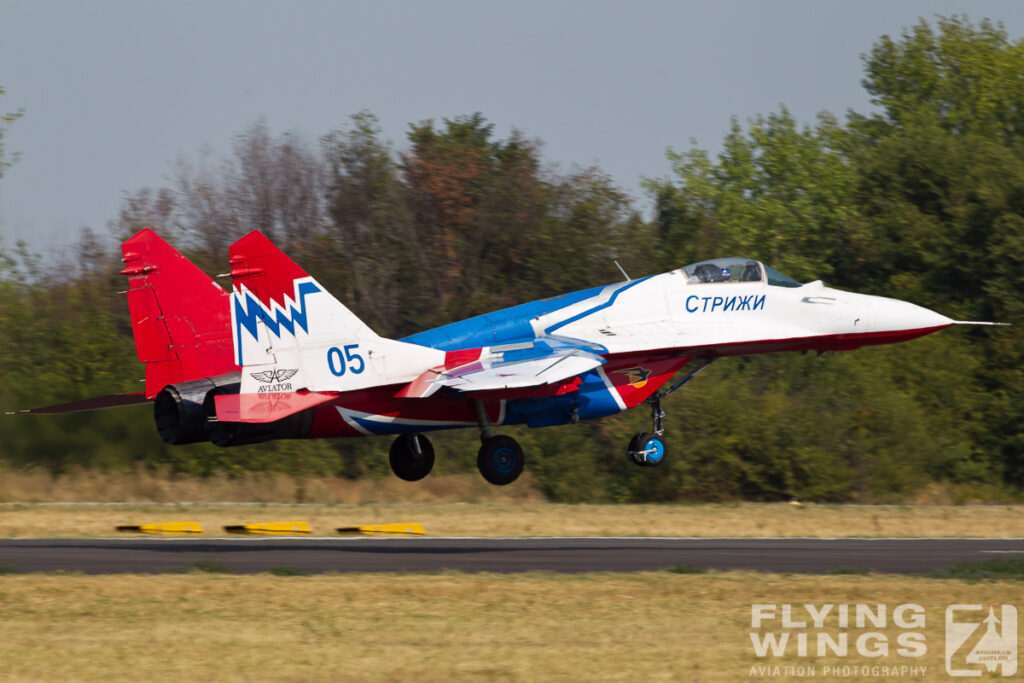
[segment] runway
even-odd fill
[[[448,570],[507,573],[541,571],[574,573],[598,571],[623,572],[664,570],[680,564],[709,569],[816,573],[840,570],[864,570],[889,573],[924,573],[948,567],[957,561],[978,562],[997,557],[1024,557],[1024,539],[964,539],[672,538],[584,537],[580,538],[377,538],[230,538],[0,539],[0,571],[6,573],[67,571],[94,574],[119,573],[155,573],[186,570],[198,563],[218,566],[234,573],[258,573],[281,567],[308,573],[343,572],[415,572]]]

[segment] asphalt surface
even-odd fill
[[[338,572],[408,572],[454,570],[469,572],[515,572],[538,571],[567,572],[609,571],[618,572],[662,570],[681,565],[723,570],[753,570],[773,572],[824,572],[838,570],[865,570],[890,573],[923,573],[945,568],[958,561],[979,562],[998,557],[1024,557],[1024,539],[823,539],[801,538],[641,538],[602,537],[582,538],[242,538],[237,539],[133,538],[107,539],[0,539],[0,572],[74,571],[91,574],[165,572],[214,565],[236,573],[255,573],[283,567],[309,573]]]

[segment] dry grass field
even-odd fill
[[[1013,506],[967,507],[873,507],[772,504],[633,505],[562,505],[525,501],[483,503],[426,503],[338,505],[241,504],[175,504],[73,505],[16,503],[0,504],[0,537],[101,537],[114,535],[116,525],[178,520],[200,521],[207,536],[225,535],[222,526],[271,521],[307,521],[316,535],[334,535],[336,527],[386,523],[421,522],[431,536],[722,536],[859,537],[884,536],[909,537],[1024,537],[1024,508]]]
[[[816,676],[840,680],[943,680],[943,611],[950,602],[1024,605],[1024,582],[1008,580],[971,583],[954,579],[868,575],[780,575],[739,572],[557,575],[401,574],[290,576],[296,572],[284,566],[274,574],[240,576],[205,572],[157,575],[0,574],[0,680],[21,681],[450,681],[665,681],[808,680],[787,673],[786,666],[815,666]],[[335,527],[392,522],[421,522],[433,536],[647,535],[652,536],[958,536],[1024,537],[1024,508],[1016,506],[874,507],[772,504],[633,505],[561,505],[544,503],[530,485],[497,490],[470,476],[440,478],[417,485],[395,481],[294,480],[273,476],[202,481],[155,477],[142,472],[126,479],[82,473],[70,482],[29,473],[0,484],[0,537],[111,536],[115,525],[174,520],[200,520],[211,537],[230,524],[293,520],[308,521],[317,535],[330,535]],[[900,605],[911,601],[926,609],[926,654],[920,658],[850,656],[757,658],[751,644],[751,603]],[[897,677],[890,672],[824,674],[824,666],[914,666]],[[894,642],[899,630],[890,622],[879,631]],[[232,504],[209,501],[246,499],[266,502]],[[751,667],[778,666],[770,676]],[[86,500],[121,503],[59,504]]]
[[[22,681],[76,680],[81,681],[448,681],[452,680],[687,681],[791,680],[787,677],[749,676],[752,665],[815,665],[819,678],[826,665],[911,665],[926,668],[923,673],[898,677],[902,681],[943,680],[943,613],[949,602],[1010,603],[1024,606],[1024,582],[1003,581],[982,583],[889,576],[784,576],[747,573],[665,574],[402,575],[238,576],[203,574],[147,576],[0,575],[0,679]],[[756,658],[751,643],[751,603],[888,604],[914,602],[926,609],[926,655],[915,660],[895,656],[896,629],[891,618],[879,631],[893,642],[893,652],[877,660],[858,656]],[[891,676],[833,676],[835,680],[892,680]],[[853,639],[866,630],[851,629]]]
[[[347,504],[411,502],[466,502],[543,501],[543,497],[536,489],[528,473],[508,487],[493,487],[476,474],[432,476],[412,484],[393,477],[352,480],[336,477],[296,477],[279,473],[247,473],[236,476],[218,474],[207,477],[198,477],[140,467],[130,471],[106,472],[84,469],[73,469],[56,477],[43,469],[13,470],[0,467],[0,502],[166,502],[189,501],[200,502],[249,501],[253,502]]]

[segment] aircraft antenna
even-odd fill
[[[631,279],[628,275],[624,269],[619,263],[617,260],[613,261],[620,271],[623,274],[627,281],[631,281]]]

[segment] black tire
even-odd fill
[[[627,447],[627,456],[631,462],[639,466],[646,464],[637,460],[636,453],[639,449],[638,443],[644,435],[643,433],[636,433],[631,439]]]
[[[663,437],[653,433],[642,433],[634,436],[629,445],[629,451],[631,459],[637,464],[642,466],[655,467],[659,465],[664,461],[666,454],[666,445]],[[634,454],[638,451],[651,450],[652,448],[655,452],[646,455],[646,460],[641,461],[636,458]]]
[[[478,453],[478,469],[485,480],[494,485],[507,485],[516,480],[522,472],[524,467],[524,455],[521,447],[513,438],[502,435],[497,435],[485,440]]]
[[[429,474],[434,464],[435,458],[433,446],[427,437],[420,433],[400,434],[392,444],[389,453],[389,464],[394,474],[401,479],[409,482],[421,480]]]

